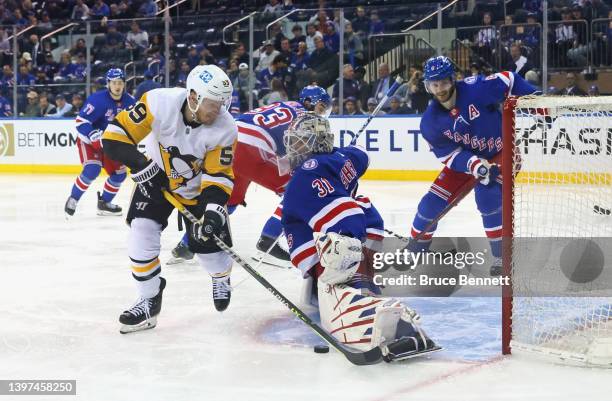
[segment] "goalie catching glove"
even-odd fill
[[[468,162],[468,168],[472,175],[484,185],[488,185],[496,180],[500,173],[499,165],[493,163],[489,163],[486,159],[478,158],[477,156],[473,156]]]
[[[200,224],[195,224],[191,226],[191,236],[198,242],[203,244],[204,243],[214,236],[220,237],[227,218],[227,213],[224,207],[217,204],[209,203],[206,207],[203,217],[203,222]]]
[[[132,170],[132,179],[136,182],[141,193],[146,197],[155,202],[160,203],[164,201],[164,197],[161,189],[166,189],[169,183],[166,175],[153,160],[149,160],[145,167],[137,171]]]
[[[325,283],[331,285],[347,282],[354,274],[357,270],[362,259],[362,243],[357,239],[345,236],[335,233],[328,233],[314,232],[315,246],[320,259],[320,263],[324,270],[319,279]]]

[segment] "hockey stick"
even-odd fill
[[[314,322],[300,309],[295,305],[262,276],[218,237],[214,236],[215,243],[233,259],[237,263],[270,292],[300,319],[313,330],[322,338],[341,353],[352,363],[356,365],[369,365],[381,362],[383,358],[381,347],[377,347],[365,352],[353,351],[347,348],[343,345],[334,337]],[[169,202],[193,224],[200,224],[200,221],[182,204],[168,191],[163,190],[163,194],[167,201]]]
[[[359,136],[360,136],[371,121],[382,108],[388,99],[392,96],[402,83],[403,79],[398,75],[395,80],[395,81],[392,85],[387,91],[385,95],[360,129],[350,143],[351,147],[355,145]]]
[[[384,231],[389,234],[401,240],[405,241],[409,241],[409,238],[404,236],[402,236],[390,230],[385,228]]]

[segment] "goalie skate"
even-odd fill
[[[421,356],[442,350],[443,348],[437,345],[430,339],[426,339],[425,344],[419,337],[403,337],[385,346],[381,346],[383,354],[383,361],[388,362],[399,361]]]

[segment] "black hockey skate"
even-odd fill
[[[404,334],[396,340],[382,347],[383,349],[383,360],[386,362],[398,361],[419,356],[442,350],[442,347],[439,346],[424,333],[419,329],[415,329],[415,326],[401,319],[397,328],[397,333]]]
[[[157,316],[161,311],[163,291],[166,285],[166,280],[161,276],[159,291],[157,295],[151,298],[140,298],[130,309],[125,311],[120,315],[119,320],[122,325],[120,329],[120,333],[123,334],[150,329],[155,328],[157,321]]]
[[[226,310],[229,305],[231,296],[231,289],[230,277],[229,272],[227,275],[220,277],[212,277],[212,283],[213,299],[216,310],[221,312]]]
[[[98,210],[97,214],[101,216],[118,216],[122,215],[122,209],[121,207],[110,202],[106,202],[102,200],[101,192],[97,192],[98,198],[97,208]]]
[[[65,205],[64,210],[67,216],[66,215],[67,218],[73,216],[75,212],[77,205],[78,201],[75,199],[71,197],[69,197],[66,202]]]
[[[287,268],[291,268],[290,256],[287,250],[284,249],[279,245],[278,240],[275,245],[274,243],[277,239],[261,235],[256,246],[258,252],[257,256],[252,259],[275,266]]]
[[[180,241],[171,252],[172,256],[167,262],[167,265],[178,264],[183,262],[192,260],[194,258],[194,254],[190,251],[187,245]]]

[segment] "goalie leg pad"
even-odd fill
[[[364,295],[362,290],[343,285],[330,285],[319,281],[318,298],[322,327],[344,344],[361,351],[367,351],[377,346],[381,346],[385,353],[391,355],[391,360],[412,356],[416,353],[423,352],[429,345],[430,341],[417,324],[418,314],[397,300]],[[395,344],[400,339],[402,346]]]

